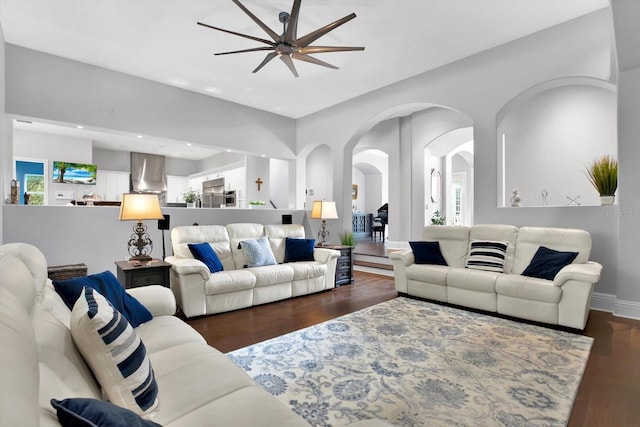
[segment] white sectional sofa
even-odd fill
[[[330,289],[335,286],[335,276],[337,259],[340,255],[339,251],[316,247],[313,253],[314,261],[284,262],[286,238],[305,238],[304,226],[298,224],[278,225],[264,225],[252,223],[237,223],[224,226],[216,225],[180,226],[172,229],[171,234],[173,256],[165,258],[172,266],[170,276],[171,286],[182,312],[188,317],[218,313],[247,307]],[[258,239],[266,236],[277,264],[246,268],[247,259],[243,250],[239,245],[244,241]],[[187,244],[209,243],[224,267],[223,271],[211,273],[205,264],[193,257]]]
[[[71,313],[47,277],[47,265],[44,255],[32,245],[15,243],[0,246],[0,425],[32,427],[60,426],[49,399],[83,398],[102,399],[101,387],[75,344],[69,325]],[[158,412],[152,420],[167,427],[242,426],[308,426],[307,422],[258,385],[226,356],[207,344],[195,330],[173,315],[176,308],[173,293],[159,285],[127,290],[153,314],[153,319],[134,328],[146,348],[158,386]],[[353,425],[384,426],[388,424],[378,420],[369,420]]]
[[[599,281],[602,265],[589,260],[591,248],[591,235],[586,231],[574,229],[546,228],[488,224],[469,227],[443,226],[426,226],[423,232],[423,241],[437,241],[447,265],[416,264],[412,250],[393,251],[388,255],[393,264],[396,289],[399,293],[502,314],[529,320],[579,329],[585,329],[594,286]],[[522,275],[541,246],[557,251],[570,251],[578,253],[572,263],[563,268],[550,280]],[[470,242],[502,242],[506,244],[503,272],[484,271],[467,267],[470,255]]]

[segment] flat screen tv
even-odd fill
[[[80,184],[89,185],[95,185],[97,176],[97,165],[54,161],[53,164],[53,171],[52,176],[53,182],[60,183]]]

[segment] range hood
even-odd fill
[[[133,192],[154,193],[161,193],[167,191],[167,182],[165,168],[165,156],[159,155],[131,152],[131,189]]]

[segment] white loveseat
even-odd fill
[[[170,276],[171,286],[182,312],[188,317],[218,313],[266,303],[330,289],[335,286],[335,276],[337,259],[340,255],[339,251],[323,248],[315,248],[313,253],[314,261],[303,261],[284,263],[286,238],[305,238],[304,226],[298,224],[278,225],[264,225],[252,223],[237,223],[224,226],[218,225],[180,226],[172,229],[171,236],[173,255],[165,259],[172,265]],[[248,260],[239,245],[242,241],[258,239],[265,236],[268,238],[269,244],[277,264],[245,268]],[[204,263],[194,258],[187,244],[209,243],[224,266],[223,272],[211,273]]]
[[[602,265],[589,260],[591,248],[591,236],[587,231],[572,229],[528,227],[489,224],[470,227],[442,226],[426,226],[423,232],[423,241],[437,241],[447,265],[416,264],[412,250],[393,251],[389,254],[394,270],[396,290],[400,293],[535,321],[579,329],[585,329],[594,286],[599,281]],[[553,280],[522,276],[540,246],[559,251],[579,252],[574,261],[560,270]],[[486,241],[503,242],[507,244],[503,273],[466,268],[472,241]]]
[[[15,243],[0,246],[0,426],[43,427],[60,425],[49,401],[54,398],[59,400],[72,397],[102,398],[101,388],[76,346],[69,328],[70,311],[55,291],[47,275],[47,264],[44,256],[36,247],[26,244]],[[154,315],[153,319],[135,328],[146,348],[158,386],[158,411],[153,421],[168,427],[231,426],[308,426],[307,422],[289,409],[286,405],[260,387],[227,357],[212,347],[191,327],[173,315],[176,308],[174,297],[169,290],[159,285],[128,290]],[[388,424],[378,420],[369,420],[353,425],[384,426]]]

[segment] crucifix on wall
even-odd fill
[[[261,178],[258,178],[255,182],[257,185],[258,191],[261,191],[261,184],[263,184],[263,180],[262,182]]]

